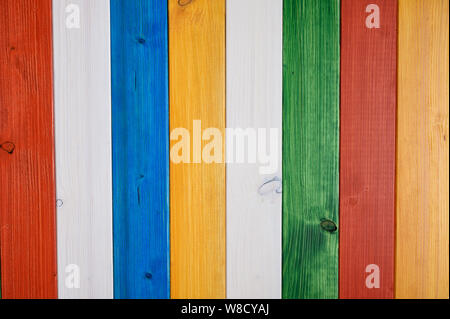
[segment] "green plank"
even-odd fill
[[[338,249],[339,235],[334,226],[339,224],[339,72],[340,0],[284,0],[283,35],[283,290],[283,298],[338,298]]]

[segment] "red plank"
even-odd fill
[[[51,0],[0,0],[0,145],[0,205],[1,281],[3,298],[57,298],[56,273],[55,185],[54,170],[54,145],[52,81]]]
[[[393,298],[394,272],[394,204],[395,162],[396,80],[397,34],[397,0],[342,0],[341,7],[341,102],[340,191],[340,298]],[[366,281],[370,275],[376,275],[373,269],[365,268],[372,264],[379,268],[379,288],[367,286]],[[379,7],[380,28],[376,28],[376,20],[369,19],[369,25],[374,28],[367,28],[366,18],[377,10],[372,7],[367,8],[371,3]],[[376,278],[369,277],[371,285],[376,282]]]

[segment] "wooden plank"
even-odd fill
[[[142,1],[111,0],[112,105],[113,185],[114,259],[114,298],[166,298],[170,297],[169,274],[169,142],[168,77],[167,6],[166,2],[157,0]]]
[[[339,233],[336,228],[339,223],[339,57],[340,8],[338,0],[284,0],[283,33],[283,224],[283,298],[338,298],[338,247]]]
[[[398,108],[396,227],[396,298],[449,298],[449,141],[449,2],[444,0],[421,1],[417,0],[399,0],[399,23]]]
[[[56,179],[57,200],[58,280],[59,298],[113,298],[112,238],[112,184],[111,161],[111,96],[109,18],[109,0],[53,0],[53,24],[55,123]]]
[[[223,160],[223,144],[216,150],[222,159],[217,163],[206,163],[201,161],[201,154],[190,152],[192,163],[175,163],[171,155],[170,171],[171,239],[171,298],[225,298],[225,203],[225,164]],[[210,142],[193,135],[193,120],[201,120],[201,128],[217,128],[223,138],[225,131],[225,0],[169,0],[169,8],[170,126],[174,138],[171,142],[171,147],[182,141],[174,129],[185,128],[197,145],[192,145],[192,149],[196,149],[198,144],[203,147]]]
[[[57,298],[56,257],[55,183],[54,172],[54,153],[52,67],[52,11],[51,0],[34,1],[22,0],[1,0],[0,5],[0,194],[0,225],[2,294],[3,298]]]
[[[227,163],[226,181],[227,193],[227,298],[281,298],[281,143],[282,109],[282,0],[228,0],[226,4],[227,70],[227,104],[226,111],[228,128],[252,129],[256,138],[259,129],[265,129],[264,136],[268,141],[271,128],[276,128],[277,136],[276,145],[267,150],[266,154],[274,154],[275,160],[273,170],[269,170],[268,163],[262,164],[260,157],[254,154],[258,161],[250,164],[247,156],[244,163],[237,163],[239,135],[228,134],[233,140],[232,150],[228,153],[234,159]],[[259,136],[252,141],[256,148],[256,140],[260,140]],[[267,172],[260,172],[263,167],[267,167]],[[245,154],[251,149],[249,145],[245,150]],[[252,138],[248,137],[247,141],[251,143]]]
[[[394,220],[395,156],[396,88],[397,30],[397,0],[341,0],[341,75],[340,142],[340,239],[339,288],[340,298],[393,298],[394,272]]]

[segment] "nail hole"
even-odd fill
[[[144,44],[146,42],[145,39],[142,38],[138,38],[138,41],[140,44]]]
[[[152,279],[152,274],[148,272],[147,273],[146,271],[145,276],[147,279]]]
[[[63,205],[63,201],[61,199],[57,199],[56,203],[57,207],[62,207]]]

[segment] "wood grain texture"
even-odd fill
[[[24,0],[1,0],[0,5],[0,177],[0,225],[2,297],[7,299],[14,298],[57,298],[55,194],[52,71],[52,11],[51,0],[32,1]]]
[[[225,298],[225,203],[225,163],[175,163],[171,161],[170,165],[171,245],[171,298]],[[193,120],[201,120],[202,128],[218,128],[223,136],[225,135],[225,0],[169,0],[169,13],[170,121],[171,131],[177,128],[186,128],[193,139]],[[201,141],[203,147],[209,141]],[[175,144],[178,140],[172,140],[171,145]],[[191,150],[191,162],[194,157]]]
[[[393,298],[394,272],[394,226],[395,148],[397,29],[397,0],[341,0],[341,80],[340,135],[340,253],[339,273],[340,283],[339,289],[340,298]],[[373,264],[379,267],[380,288],[370,288],[366,286],[366,277],[372,274],[372,270],[366,271],[366,267]],[[366,21],[367,16],[377,13],[365,8],[371,4],[379,7],[380,28],[367,28]]]
[[[449,298],[449,131],[449,2],[444,0],[399,0],[398,79],[398,110],[396,210],[396,298]]]
[[[338,230],[334,228],[339,222],[339,39],[340,0],[284,0],[283,23],[283,224],[283,285],[282,290],[283,298],[338,298]]]
[[[260,162],[252,163],[236,163],[236,155],[239,137],[234,137],[233,146],[226,144],[232,148],[233,162],[227,164],[226,180],[227,194],[227,298],[281,298],[281,154],[282,93],[282,0],[227,0],[227,33],[227,94],[227,128],[253,129],[256,134],[258,128],[266,129],[265,136],[268,142],[270,128],[276,128],[278,136],[277,145],[267,151],[277,155],[274,172],[262,174],[259,168],[269,166]],[[248,146],[245,150],[247,155]]]
[[[165,1],[156,0],[146,1],[111,0],[111,48],[112,70],[112,133],[113,155],[113,212],[114,234],[114,298],[168,298],[170,293],[169,278],[169,139],[168,78],[167,5]]]
[[[58,282],[59,298],[113,298],[112,221],[111,127],[110,27],[109,10],[109,0],[53,0],[53,22],[55,125],[56,179],[57,198]],[[69,28],[71,20],[78,12],[80,19],[79,28]],[[73,287],[71,277],[77,273],[79,269],[79,287]]]

